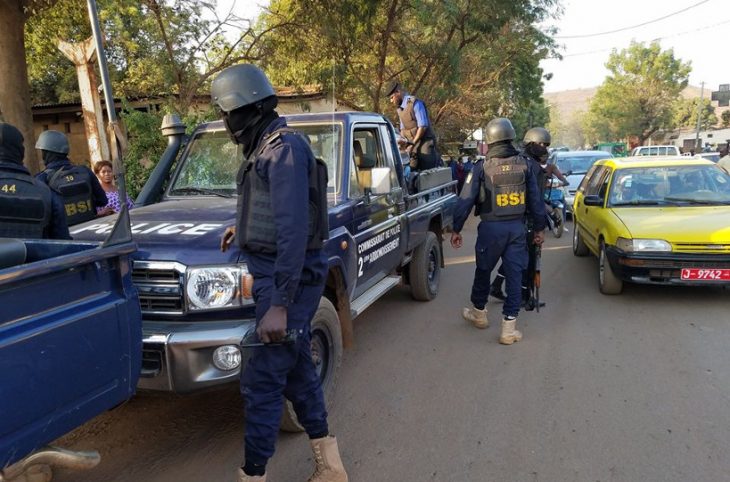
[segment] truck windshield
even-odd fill
[[[188,196],[215,195],[228,197],[236,194],[236,176],[243,157],[241,149],[231,141],[226,131],[201,132],[191,140],[189,150],[182,166],[168,193],[175,196]],[[292,125],[295,129],[308,137],[315,156],[321,158],[327,163],[329,176],[328,187],[328,198],[332,204],[338,188],[336,170],[341,149],[341,125],[318,124],[316,125]]]

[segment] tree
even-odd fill
[[[721,117],[721,127],[726,128],[730,127],[730,110],[726,110],[722,112]]]
[[[697,116],[700,98],[685,99],[680,97],[675,104],[673,122],[676,127],[689,127],[696,128],[697,124]],[[714,109],[709,99],[702,99],[700,129],[705,130],[717,124],[718,120],[715,114]]]
[[[467,134],[497,115],[512,116],[521,133],[530,125],[543,125],[547,120],[547,110],[542,100],[542,72],[538,62],[552,52],[552,40],[535,26],[548,16],[554,0],[489,0],[478,2],[459,0],[430,1],[418,0],[273,0],[268,11],[261,19],[264,26],[278,23],[285,26],[264,41],[262,61],[274,84],[295,85],[318,84],[324,86],[342,103],[353,109],[386,112],[395,122],[394,109],[389,107],[383,92],[390,81],[397,79],[412,93],[425,100],[442,143],[463,140]]]
[[[623,139],[631,135],[637,135],[641,143],[660,129],[668,129],[673,127],[673,106],[681,91],[686,87],[692,64],[683,62],[675,57],[672,49],[662,51],[658,42],[653,42],[647,46],[642,43],[632,42],[630,47],[619,52],[614,49],[606,64],[610,74],[599,88],[591,102],[585,125],[593,139],[605,141]]]
[[[0,0],[0,52],[4,53],[0,57],[0,116],[4,121],[15,125],[22,133],[25,139],[25,156],[24,163],[33,172],[39,171],[39,165],[34,146],[35,141],[30,103],[30,96],[25,55],[24,27],[28,19],[43,9],[53,4],[55,0]]]

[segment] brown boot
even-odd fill
[[[238,477],[237,482],[266,482],[266,475],[260,476],[250,476],[245,473],[242,468],[238,468]]]
[[[339,452],[337,442],[335,436],[329,436],[317,439],[310,440],[316,465],[315,471],[307,482],[348,482],[348,477],[343,466]]]
[[[501,344],[510,345],[514,343],[522,340],[522,333],[515,329],[516,323],[516,318],[512,318],[510,319],[506,318],[502,320],[502,328],[501,335],[499,341]]]
[[[462,316],[468,321],[470,321],[476,328],[483,329],[487,329],[489,322],[487,318],[487,312],[486,308],[481,310],[478,309],[473,306],[469,307],[464,307],[462,312]]]

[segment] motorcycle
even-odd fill
[[[554,178],[547,181],[547,188],[545,192],[546,213],[547,223],[549,228],[557,239],[563,235],[564,230],[565,216],[565,193],[564,184],[559,180]]]

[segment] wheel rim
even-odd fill
[[[311,350],[312,359],[315,366],[315,370],[322,384],[324,383],[330,373],[331,353],[331,346],[328,334],[324,329],[319,328],[312,331]]]
[[[429,257],[428,264],[429,262],[428,273],[428,281],[429,287],[433,293],[435,289],[438,282],[439,274],[438,252],[435,246],[429,251]]]

